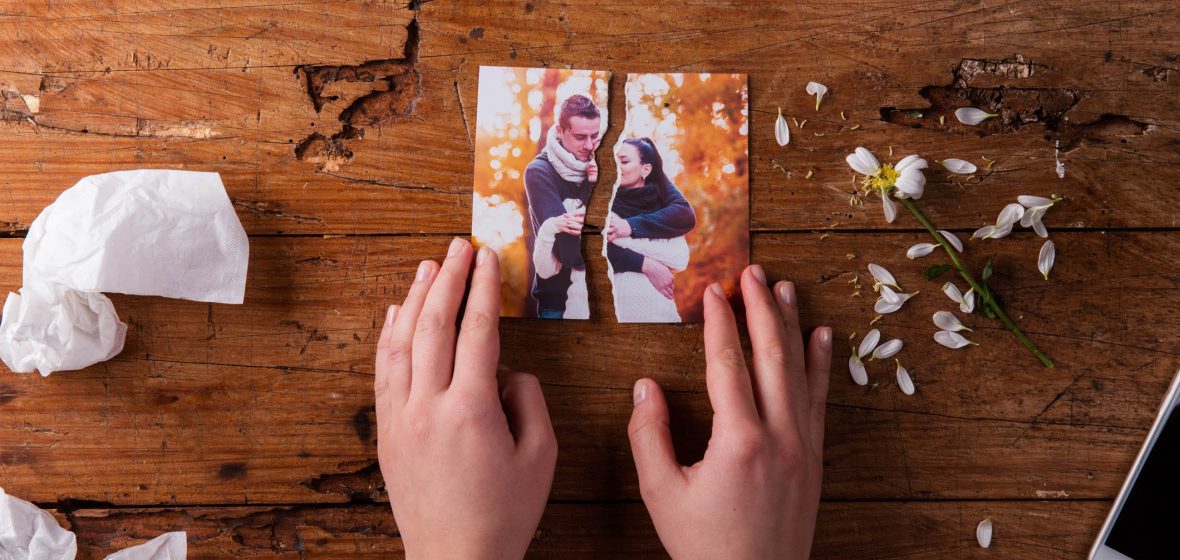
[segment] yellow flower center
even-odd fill
[[[884,194],[894,187],[899,175],[893,165],[888,164],[882,164],[877,173],[871,176],[866,176],[863,185],[866,189],[876,190]]]

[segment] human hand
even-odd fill
[[[674,276],[670,268],[660,262],[648,257],[644,257],[641,267],[642,272],[646,275],[652,284],[660,294],[669,299],[673,299],[674,295],[674,286],[673,284]]]
[[[677,463],[669,430],[669,412],[659,385],[648,379],[640,379],[634,386],[634,411],[628,428],[642,496],[665,549],[676,560],[701,558],[754,559],[808,559],[819,501],[822,472],[823,425],[831,359],[832,336],[830,328],[820,326],[810,335],[806,355],[800,330],[794,286],[789,281],[776,284],[773,298],[760,266],[748,266],[741,279],[754,366],[752,375],[747,369],[733,312],[718,285],[709,286],[704,297],[707,389],[713,411],[712,434],[703,460],[688,468]]]
[[[390,307],[377,347],[375,386],[379,462],[408,558],[477,559],[523,557],[541,517],[551,486],[558,447],[538,380],[532,375],[509,372],[497,375],[499,356],[500,273],[496,254],[486,246],[479,251],[463,318],[456,340],[456,317],[464,294],[473,252],[469,242],[455,239],[441,268],[431,260],[422,262],[403,305]]]
[[[632,236],[632,229],[628,221],[619,217],[612,212],[609,216],[608,231],[608,242],[621,238],[626,238]]]
[[[586,211],[582,210],[571,213],[566,213],[560,216],[556,224],[558,231],[564,233],[576,236],[580,236],[581,234],[586,215]]]
[[[594,159],[590,159],[587,163],[586,169],[588,182],[593,183],[597,182],[598,176],[598,167],[596,162]]]

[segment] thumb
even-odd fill
[[[646,494],[682,476],[680,466],[677,461],[669,427],[670,416],[664,396],[657,382],[645,378],[637,381],[634,388],[634,408],[628,428],[628,433],[637,470],[641,491]]]

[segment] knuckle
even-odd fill
[[[765,435],[759,430],[751,428],[747,428],[739,431],[733,435],[732,447],[734,454],[739,461],[748,462],[761,458],[766,454],[767,446]]]
[[[780,371],[785,371],[788,364],[789,357],[785,347],[783,345],[775,343],[767,346],[760,351],[768,366]]]
[[[740,346],[731,344],[725,345],[719,348],[714,358],[719,366],[731,369],[741,369],[744,365],[744,355]]]
[[[465,314],[461,328],[465,331],[484,332],[495,330],[496,320],[489,314],[483,311],[468,309]]]
[[[444,317],[442,313],[430,311],[432,312],[423,312],[420,316],[415,328],[416,336],[434,336],[448,333],[453,324],[450,318]]]

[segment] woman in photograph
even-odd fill
[[[661,155],[650,138],[633,138],[622,141],[616,152],[619,183],[613,198],[606,231],[606,252],[612,271],[616,314],[619,322],[681,322],[673,295],[673,275],[686,269],[690,258],[688,244],[684,236],[696,226],[696,216],[691,206],[665,173]]]

